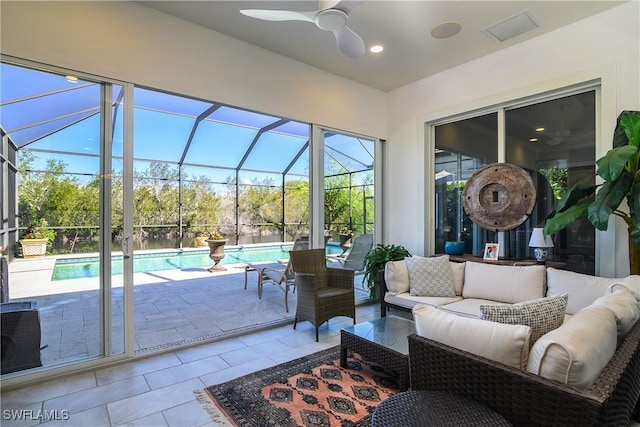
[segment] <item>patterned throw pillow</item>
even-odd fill
[[[517,324],[531,326],[530,344],[532,345],[543,335],[561,326],[564,321],[564,317],[568,299],[568,294],[537,299],[525,302],[512,304],[480,305],[480,319],[509,324]]]
[[[446,255],[438,257],[409,257],[405,259],[409,275],[410,295],[417,296],[440,297],[456,297],[455,290],[451,268],[449,264],[449,256]]]

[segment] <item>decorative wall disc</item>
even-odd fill
[[[463,207],[473,222],[485,229],[493,231],[506,231],[515,228],[524,222],[532,212],[536,202],[536,189],[530,175],[523,169],[515,165],[504,163],[493,163],[482,168],[475,172],[466,184],[463,197]]]

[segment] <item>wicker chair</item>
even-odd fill
[[[346,316],[352,318],[355,325],[354,271],[349,269],[337,269],[327,268],[325,257],[325,248],[295,251],[290,252],[290,261],[293,265],[297,290],[297,308],[294,323],[295,330],[298,320],[308,320],[314,325],[316,334],[316,343],[318,339],[318,329],[321,324],[336,316]]]

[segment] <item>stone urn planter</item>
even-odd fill
[[[207,246],[207,243],[208,237],[204,235],[202,236],[196,236],[196,242],[197,246]]]
[[[24,258],[33,258],[45,256],[48,240],[46,237],[41,239],[23,239],[19,241],[22,247],[22,253]]]
[[[207,239],[206,241],[209,247],[210,251],[209,258],[214,261],[214,265],[208,269],[209,272],[220,271],[226,271],[226,268],[219,264],[224,257],[225,256],[224,249],[227,239]]]

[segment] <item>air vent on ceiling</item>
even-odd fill
[[[534,14],[528,10],[526,10],[515,15],[490,26],[481,31],[485,34],[496,41],[503,42],[520,35],[540,27],[540,22]]]

